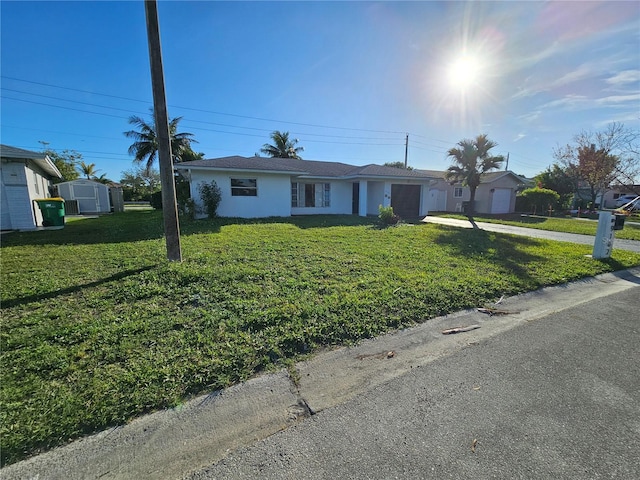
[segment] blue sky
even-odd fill
[[[531,177],[553,163],[553,147],[567,143],[582,130],[600,130],[614,120],[640,130],[640,2],[269,2],[159,1],[159,13],[169,116],[183,116],[179,129],[195,134],[194,150],[205,153],[206,158],[234,155],[250,156],[259,151],[273,130],[289,131],[304,149],[303,159],[337,161],[359,165],[404,160],[405,134],[409,133],[409,164],[418,168],[444,170],[450,164],[445,153],[460,140],[484,133],[499,144],[494,153],[510,156],[509,169]],[[132,158],[126,153],[131,141],[123,136],[129,115],[147,115],[152,101],[144,6],[142,1],[109,2],[1,1],[1,143],[39,151],[44,140],[55,150],[75,149],[110,178],[118,181],[121,171],[132,168]],[[470,62],[463,80],[450,71],[462,55]]]

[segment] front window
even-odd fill
[[[462,198],[463,196],[463,188],[461,187],[454,187],[454,198]]]
[[[330,183],[300,183],[292,182],[291,191],[292,207],[330,207]]]
[[[237,178],[231,178],[231,196],[257,196],[257,179]]]

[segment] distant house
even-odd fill
[[[335,214],[378,215],[378,205],[392,206],[397,214],[404,218],[416,218],[428,214],[429,186],[436,178],[425,172],[375,165],[355,166],[344,163],[275,158],[230,156],[221,158],[178,163],[173,167],[190,180],[191,195],[197,204],[202,204],[198,190],[200,184],[214,180],[222,191],[222,199],[217,212],[220,216],[249,218],[314,214]]]
[[[58,195],[63,198],[68,206],[69,213],[78,214],[101,214],[111,212],[111,206],[109,188],[107,185],[92,180],[80,178],[72,181],[64,182],[57,184]]]
[[[0,210],[0,230],[32,230],[42,224],[42,216],[38,207],[34,205],[34,200],[51,197],[52,179],[60,179],[62,175],[50,158],[45,154],[22,149],[5,145],[0,145],[0,155],[1,159],[0,170],[0,195],[1,199]]]
[[[475,213],[494,214],[511,213],[515,211],[516,194],[521,190],[532,186],[530,180],[521,177],[510,171],[497,171],[481,175],[481,182],[476,191],[475,206]],[[437,181],[431,187],[427,206],[429,211],[454,212],[464,212],[470,198],[470,189],[459,183],[451,184],[445,177],[446,171],[438,171],[424,170],[426,174],[436,177]]]

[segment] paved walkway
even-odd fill
[[[550,231],[507,225],[479,222],[475,223],[480,229],[488,231],[518,235],[530,237],[589,245],[593,245],[595,240],[595,236]],[[431,216],[426,216],[422,222],[433,223],[464,228],[473,228],[468,220],[462,220]],[[614,244],[614,249],[619,249],[636,252],[640,253],[640,241],[627,240],[621,239],[615,239]]]

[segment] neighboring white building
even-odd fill
[[[476,190],[475,213],[494,214],[514,213],[517,193],[524,188],[528,188],[532,182],[509,171],[494,171],[482,175],[480,184]],[[430,190],[428,206],[429,211],[456,212],[463,212],[465,204],[470,200],[470,191],[468,187],[464,187],[461,183],[452,183],[445,179],[446,172],[425,170],[424,172],[439,179],[433,184]]]
[[[111,212],[111,206],[108,186],[101,183],[87,179],[77,179],[72,181],[64,182],[57,184],[58,194],[61,197],[67,202],[76,201],[78,208],[77,214],[99,214]]]
[[[215,181],[222,193],[222,199],[218,209],[219,216],[250,218],[315,214],[337,214],[378,215],[378,205],[392,206],[395,213],[404,218],[418,218],[428,214],[429,185],[436,179],[427,173],[377,165],[355,166],[337,162],[327,162],[291,159],[234,156],[178,163],[173,166],[190,180],[191,195],[197,205],[203,206],[198,190],[200,184]]]
[[[32,230],[42,224],[42,216],[38,207],[34,205],[34,200],[50,197],[51,179],[63,177],[50,158],[44,154],[4,145],[0,145],[1,164],[0,169],[0,230]]]

